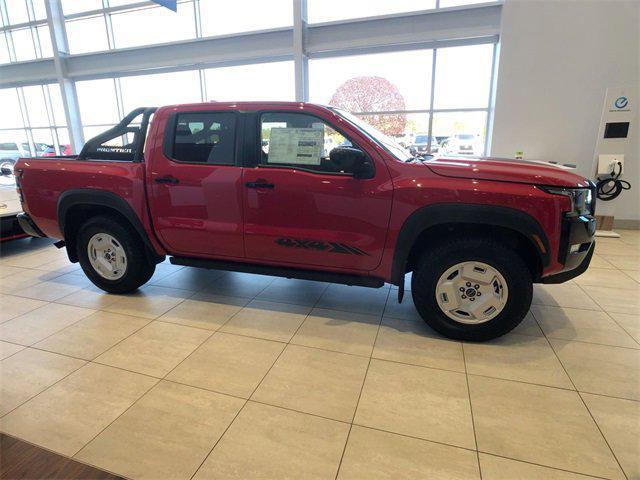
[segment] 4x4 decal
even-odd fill
[[[320,240],[316,240],[287,238],[280,238],[274,241],[275,243],[286,248],[300,248],[321,251],[325,251],[328,253],[334,253],[360,255],[370,256],[367,253],[356,247],[347,244],[334,242],[325,242]]]

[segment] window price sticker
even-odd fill
[[[272,128],[270,134],[269,150],[268,159],[268,163],[311,165],[320,165],[324,142],[324,129],[310,128]]]

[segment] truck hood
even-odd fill
[[[437,157],[423,163],[438,175],[449,177],[499,181],[519,183],[567,187],[586,186],[587,182],[585,178],[571,172],[568,168],[544,162],[519,160],[485,157],[470,157],[466,158],[450,157]]]

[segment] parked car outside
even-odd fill
[[[483,149],[483,145],[481,137],[477,135],[461,133],[459,134],[455,134],[447,139],[446,143],[445,152],[446,154],[461,155],[473,155],[477,156],[482,154]]]
[[[439,144],[435,138],[426,134],[422,134],[418,133],[415,137],[413,144],[410,145],[409,150],[412,156],[420,156],[438,153],[440,148]],[[430,149],[429,146],[429,141],[431,141]]]
[[[59,147],[60,155],[64,156],[68,155],[72,155],[71,146],[68,144],[64,145],[59,145]],[[43,157],[47,157],[56,156],[56,154],[55,149],[53,145],[48,145],[46,149],[44,151],[42,155]]]

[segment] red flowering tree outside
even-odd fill
[[[336,90],[329,102],[332,106],[338,107],[351,112],[367,112],[400,111],[405,109],[405,102],[403,97],[396,86],[387,79],[376,76],[363,76],[353,78],[346,81]],[[404,134],[406,123],[406,116],[402,114],[373,114],[363,116],[363,119],[379,130],[391,136],[400,136]]]

